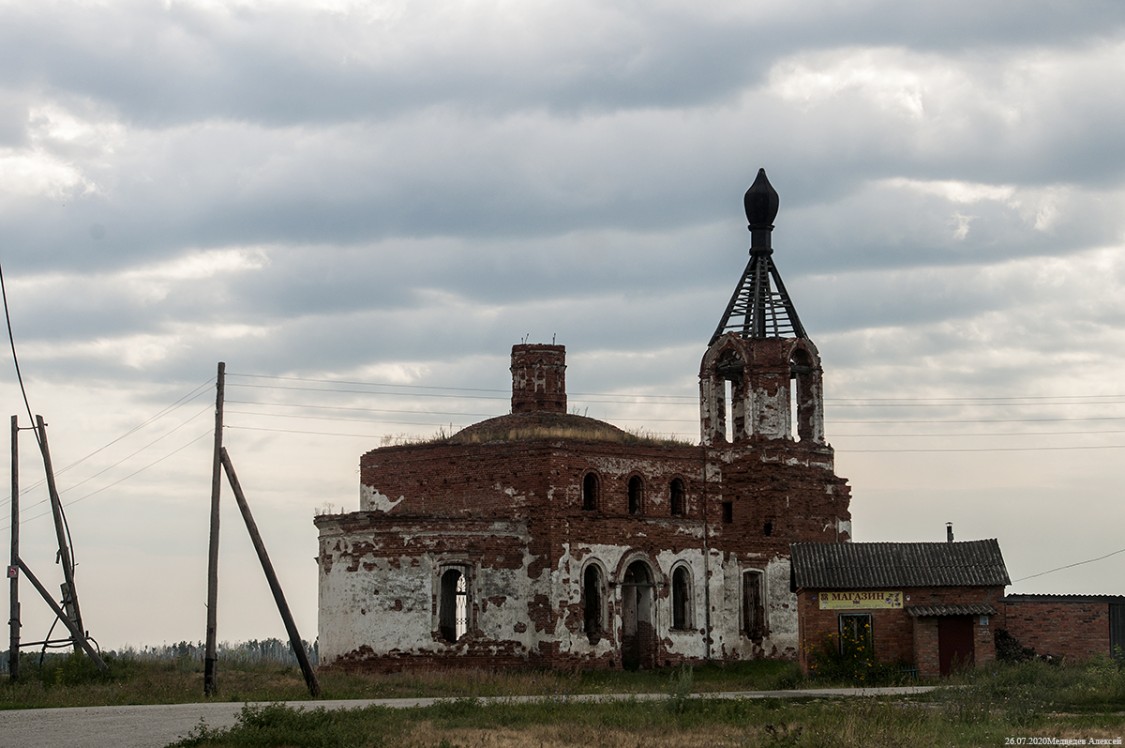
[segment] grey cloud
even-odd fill
[[[277,124],[389,116],[435,103],[494,113],[532,108],[559,112],[614,111],[624,108],[681,107],[719,101],[765,73],[770,60],[789,53],[838,45],[842,37],[852,44],[911,45],[936,51],[1067,42],[1076,45],[1110,34],[1125,21],[1114,2],[1086,3],[1080,13],[1047,1],[1010,7],[968,2],[931,7],[885,2],[857,8],[824,3],[787,18],[764,13],[726,13],[695,6],[613,8],[579,4],[565,14],[511,18],[450,8],[410,17],[365,19],[293,9],[205,11],[181,4],[162,7],[141,3],[122,3],[106,7],[54,6],[52,14],[7,8],[0,48],[14,51],[0,58],[11,80],[37,86],[44,70],[52,89],[112,102],[129,122],[153,126],[210,117]]]

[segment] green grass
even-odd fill
[[[286,665],[226,663],[219,659],[219,701],[264,703],[243,708],[238,724],[226,731],[200,724],[180,746],[474,746],[502,748],[513,746],[623,746],[668,747],[871,745],[951,746],[1004,745],[1004,738],[1125,738],[1125,667],[1108,659],[1068,668],[1036,662],[983,667],[942,683],[949,686],[920,697],[896,698],[723,700],[705,698],[708,692],[833,685],[802,679],[792,663],[767,661],[645,672],[462,671],[372,674],[327,670],[320,674],[324,699],[442,696],[450,699],[432,707],[411,709],[295,710],[272,702],[309,699],[299,669]],[[22,666],[26,680],[0,685],[0,706],[8,708],[192,702],[202,700],[202,666],[190,656],[153,662],[109,656],[110,674],[101,675],[79,656],[56,658],[41,669]],[[601,703],[575,703],[569,695],[602,693],[659,694],[657,700],[629,699]],[[530,704],[503,700],[503,696],[540,695],[545,699]]]
[[[39,669],[36,656],[25,655],[21,662],[22,682],[0,681],[0,709],[174,703],[187,703],[203,700],[203,665],[196,659],[188,656],[150,660],[107,655],[109,674],[101,675],[83,655],[53,656]],[[323,699],[365,699],[411,697],[490,697],[520,695],[560,695],[598,693],[666,693],[681,670],[628,673],[617,671],[571,672],[530,670],[518,671],[451,670],[392,673],[367,673],[328,669],[318,673]],[[301,673],[295,666],[241,661],[227,662],[220,656],[217,669],[218,691],[213,700],[234,702],[257,701],[297,701],[310,699]],[[762,661],[691,669],[693,691],[764,690],[788,687],[801,680],[795,663]]]
[[[398,710],[379,707],[342,711],[290,709],[279,704],[244,708],[237,725],[226,732],[200,728],[177,746],[467,746],[677,746],[844,746],[1002,746],[1006,737],[1075,738],[1116,738],[1125,734],[1125,722],[1120,715],[1072,715],[1045,713],[1030,720],[1009,721],[1003,713],[980,718],[954,719],[946,703],[903,699],[789,700],[726,700],[699,698],[679,702],[671,695],[666,701],[620,701],[605,703],[574,703],[559,699],[536,703],[482,703],[472,699],[460,699],[425,708]]]

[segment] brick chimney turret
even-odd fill
[[[521,344],[513,346],[511,357],[512,389],[512,413],[541,412],[565,413],[567,409],[565,381],[565,346],[549,344]]]

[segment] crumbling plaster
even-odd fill
[[[641,659],[649,664],[794,656],[797,643],[796,600],[788,590],[788,543],[798,540],[845,541],[850,531],[847,483],[834,475],[831,446],[809,439],[798,441],[790,437],[788,358],[778,388],[735,387],[749,401],[735,417],[746,438],[692,446],[610,440],[589,429],[589,418],[574,422],[552,410],[550,433],[538,439],[527,424],[565,400],[560,371],[544,379],[546,390],[520,391],[519,438],[494,421],[480,439],[385,447],[360,457],[361,512],[320,517],[320,653],[322,662],[393,668],[424,662],[494,667],[501,663],[574,667],[620,667],[624,659],[626,612],[624,577],[630,562],[644,560],[653,583],[642,609],[651,617],[651,653]],[[439,624],[442,572],[452,567],[464,571],[468,583],[469,629],[454,643],[443,638]],[[742,572],[761,571],[764,636],[752,641],[741,629]],[[601,568],[603,626],[598,636],[587,635],[583,572],[592,563]],[[689,572],[690,621],[682,630],[673,628],[673,570],[679,565]],[[583,477],[592,472],[598,477],[597,505],[588,509],[583,502]],[[684,514],[671,515],[671,481],[683,481]],[[762,413],[780,413],[774,426],[786,432],[776,439],[762,432]],[[629,480],[643,479],[643,495],[635,513],[629,503]],[[707,434],[709,382],[701,376],[701,425]],[[530,385],[513,368],[515,388]],[[576,432],[559,438],[559,424]],[[774,345],[787,358],[791,349]]]

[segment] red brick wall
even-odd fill
[[[809,443],[759,443],[705,450],[696,446],[543,439],[475,444],[436,443],[377,449],[361,457],[361,484],[380,493],[385,512],[357,513],[340,519],[352,535],[372,537],[370,554],[397,558],[412,552],[457,551],[482,569],[519,567],[526,551],[536,559],[527,574],[534,580],[544,568],[557,568],[564,552],[580,563],[592,546],[625,545],[650,557],[702,548],[702,524],[707,514],[709,549],[723,554],[724,562],[763,568],[772,557],[788,558],[790,543],[801,541],[830,542],[848,537],[837,532],[848,519],[849,487],[831,471],[832,449]],[[516,603],[527,608],[528,623],[546,635],[582,630],[582,611],[576,603],[566,607],[541,595]],[[526,547],[497,542],[466,546],[460,532],[465,523],[487,519],[524,522],[529,536]],[[407,547],[396,537],[383,537],[383,527],[407,521],[425,526],[426,542]],[[600,494],[596,510],[582,509],[582,477],[591,470],[598,474]],[[629,515],[629,478],[640,475],[645,483],[642,511]],[[684,516],[671,515],[670,484],[675,477],[683,481],[686,497]],[[548,651],[527,653],[528,661],[554,665],[558,654]],[[680,659],[658,639],[656,657],[661,664]],[[658,605],[666,606],[670,588],[666,580],[657,580]],[[722,502],[733,502],[732,523],[723,524]],[[356,659],[374,663],[387,658],[374,651]],[[466,642],[466,649],[486,648],[495,641]],[[416,659],[404,652],[389,659],[404,663]],[[716,648],[715,657],[741,657]],[[706,613],[698,610],[696,622],[702,626]],[[703,482],[705,457],[708,479]],[[608,569],[611,578],[621,570]],[[607,632],[612,641],[619,632]]]
[[[848,540],[850,489],[845,479],[837,477],[827,465],[832,465],[833,455],[831,448],[804,443],[757,440],[751,446],[708,450],[710,472],[717,473],[720,479],[708,484],[712,504],[708,507],[717,546],[735,552],[788,557],[790,544],[796,542],[834,543]],[[724,501],[732,503],[732,523],[723,524],[721,505]]]
[[[940,672],[938,656],[938,630],[936,618],[915,618],[904,609],[854,611],[872,614],[875,656],[879,663],[900,664],[918,669],[920,677],[936,677]],[[802,590],[798,595],[801,665],[807,672],[811,650],[831,638],[834,642],[838,631],[838,614],[849,611],[820,610],[815,590]],[[1003,589],[999,587],[941,587],[937,588],[902,588],[905,606],[988,604],[1000,611]],[[974,617],[974,657],[977,665],[995,660],[994,633],[997,623],[992,619],[987,626],[981,626],[978,617]]]
[[[1079,661],[1110,654],[1109,606],[1106,601],[1088,600],[1071,600],[1062,597],[1027,600],[1004,599],[997,627],[1005,629],[1025,647],[1033,648],[1038,655],[1050,655]]]
[[[564,349],[560,346],[526,345],[512,348],[513,414],[468,428],[470,439],[380,448],[360,457],[363,512],[318,520],[323,539],[332,525],[340,524],[355,547],[379,562],[416,560],[432,553],[456,554],[480,570],[519,569],[528,557],[527,578],[540,581],[547,570],[570,568],[602,548],[615,547],[649,559],[693,552],[722,562],[708,572],[738,578],[742,569],[784,568],[791,542],[838,542],[849,539],[849,486],[834,474],[832,450],[818,437],[799,441],[763,438],[764,428],[733,445],[722,443],[707,448],[632,440],[615,428],[566,414]],[[559,642],[582,629],[582,606],[537,588],[524,599],[496,599],[492,604],[526,606],[528,623],[539,637],[538,651],[526,653],[532,664],[559,664]],[[773,371],[776,380],[757,382],[788,408],[788,399],[778,395],[790,382],[789,353],[793,340],[741,342],[755,371]],[[526,528],[526,545],[499,539],[464,540],[464,523],[491,521],[517,523]],[[793,651],[792,597],[786,593],[769,602],[784,619],[782,649]],[[755,656],[740,642],[718,640],[713,619],[709,653],[718,658]],[[354,660],[426,661],[422,652],[356,652]],[[677,650],[659,631],[653,644],[658,663],[675,662],[688,649]],[[593,471],[601,489],[596,509],[583,509],[583,478]],[[687,496],[683,515],[671,515],[670,483],[681,479]],[[710,603],[715,617],[738,605],[738,584]],[[629,481],[638,476],[644,479],[642,510],[629,512]],[[414,521],[424,530],[404,541],[389,528]],[[670,591],[668,580],[656,578],[656,604],[666,608]],[[496,642],[469,638],[464,645],[470,657]],[[518,429],[540,421],[544,429],[520,437]],[[696,589],[711,589],[702,569],[693,583]],[[695,614],[701,643],[707,610]],[[321,568],[331,565],[331,547],[322,554]],[[606,576],[616,579],[624,570],[609,568]],[[730,522],[724,522],[724,505],[730,505]],[[619,639],[620,631],[606,632],[610,640]],[[518,656],[514,645],[501,654]],[[820,415],[804,413],[805,420],[818,420]]]

